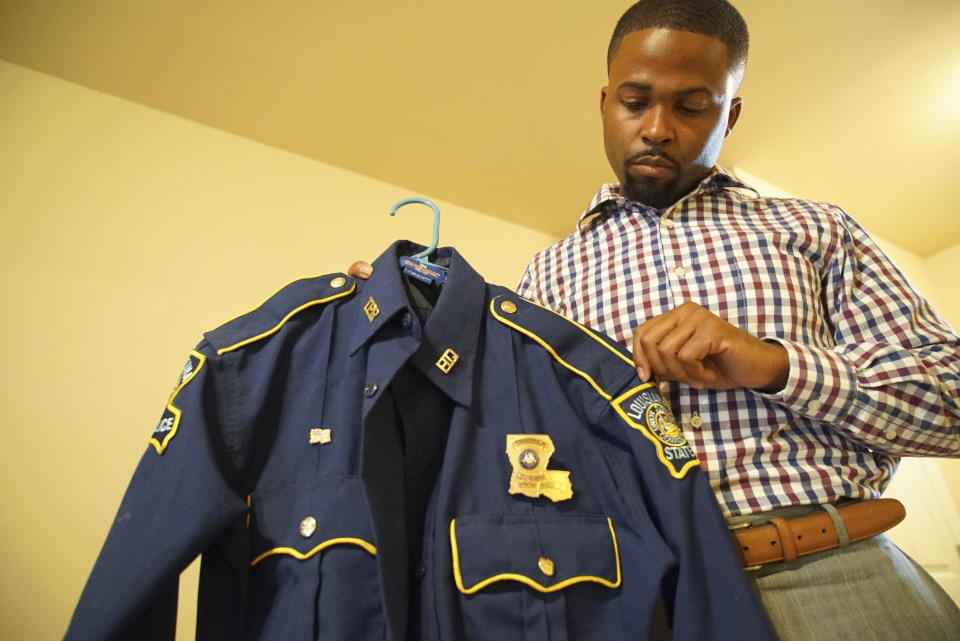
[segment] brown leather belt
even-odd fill
[[[783,561],[791,562],[799,557],[838,547],[841,540],[831,517],[826,511],[820,510],[811,514],[788,519],[770,518],[767,524],[751,526],[747,524],[730,528],[743,564],[747,570],[755,570],[767,564]],[[897,499],[874,499],[838,506],[837,511],[845,527],[851,543],[869,538],[885,531],[899,523],[905,518],[905,509]]]

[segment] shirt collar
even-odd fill
[[[584,231],[595,221],[607,213],[624,206],[628,202],[622,194],[620,183],[608,183],[602,185],[578,220],[578,231]],[[685,200],[699,194],[708,194],[717,193],[726,189],[736,190],[745,189],[759,196],[756,190],[742,182],[726,169],[717,165],[710,172],[694,189],[680,200]]]
[[[485,309],[486,285],[481,277],[453,247],[443,247],[436,250],[434,262],[449,267],[437,301],[423,329],[421,346],[411,359],[411,363],[453,400],[463,405],[469,405],[472,399],[473,375],[481,327]],[[381,330],[392,324],[394,333],[399,323],[395,317],[406,312],[413,314],[407,300],[398,259],[422,251],[425,247],[406,241],[396,241],[373,262],[374,273],[363,285],[358,297],[356,327],[350,345],[351,354],[375,338]],[[363,310],[372,300],[379,311],[371,321]],[[446,364],[455,356],[455,363],[445,373],[438,363],[446,352]]]

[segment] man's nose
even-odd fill
[[[643,124],[641,131],[641,136],[645,143],[652,146],[662,146],[673,140],[673,131],[672,122],[668,108],[664,106],[656,105],[647,110],[644,115]]]

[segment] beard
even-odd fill
[[[629,200],[662,210],[677,202],[684,194],[679,184],[679,177],[666,181],[659,181],[651,178],[643,177],[636,178],[629,173],[629,164],[625,164],[623,174],[624,178],[621,185],[623,196]]]

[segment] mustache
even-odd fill
[[[645,158],[660,158],[670,163],[676,167],[678,167],[680,163],[670,155],[661,149],[656,147],[652,147],[631,156],[626,160],[626,164],[634,164]]]

